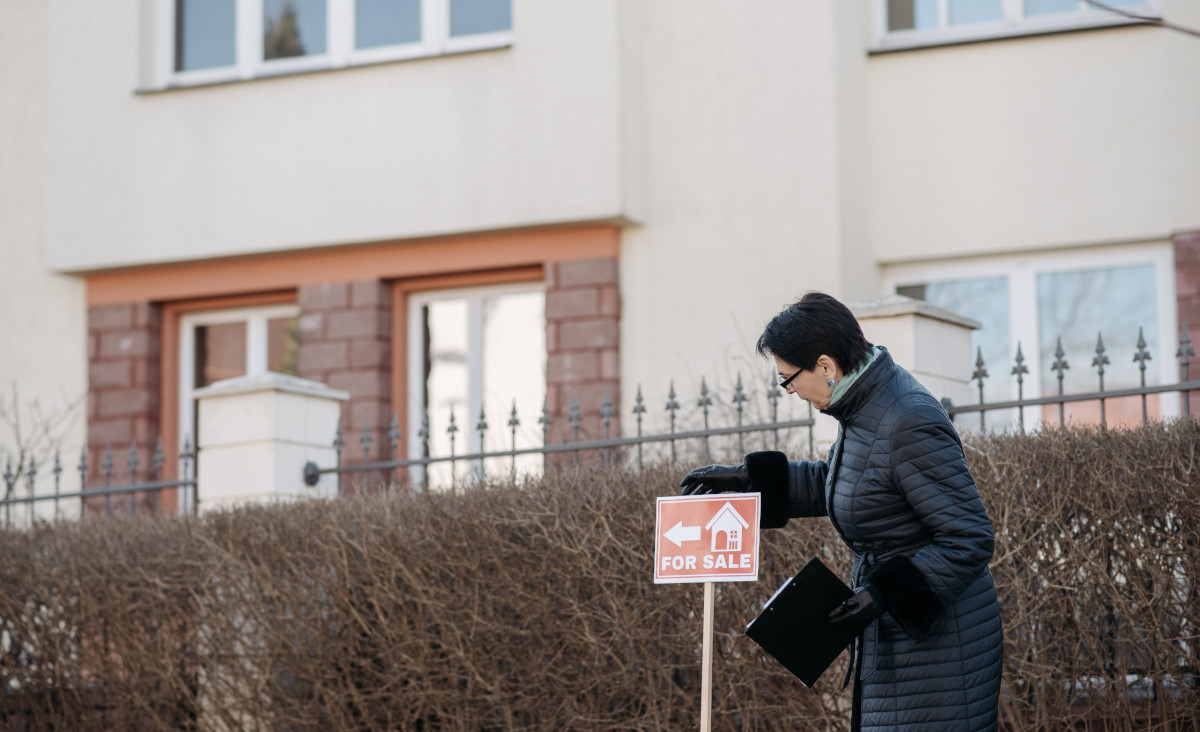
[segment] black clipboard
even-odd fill
[[[821,675],[869,623],[832,626],[827,615],[845,600],[853,595],[853,591],[815,556],[793,577],[783,584],[767,602],[762,612],[746,626],[745,633],[798,678],[806,687],[811,687]]]

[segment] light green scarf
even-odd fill
[[[841,381],[837,383],[831,397],[830,404],[831,406],[839,400],[867,369],[881,351],[877,346],[872,346],[867,361],[859,368],[853,372],[843,377]]]

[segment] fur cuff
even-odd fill
[[[922,573],[907,556],[899,555],[890,558],[868,573],[866,581],[876,589],[883,600],[884,605],[909,636],[919,638],[929,635],[936,627],[943,613],[943,604]]]
[[[744,461],[750,481],[750,490],[761,493],[762,499],[762,513],[760,519],[760,528],[780,528],[786,525],[788,518],[788,479],[789,469],[787,457],[782,452],[772,451],[762,451],[747,454]]]

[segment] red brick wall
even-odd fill
[[[566,442],[573,438],[573,430],[568,418],[573,396],[577,397],[584,418],[580,423],[579,438],[583,440],[603,438],[605,433],[600,410],[607,389],[615,412],[611,419],[609,433],[612,437],[620,436],[619,347],[620,294],[618,283],[618,262],[615,257],[566,262],[549,262],[545,266],[547,349],[547,405],[553,419],[549,436],[550,444]]]
[[[87,443],[88,473],[86,486],[104,485],[104,478],[101,465],[106,448],[111,446],[114,465],[112,483],[116,485],[153,479],[153,456],[160,430],[160,312],[158,307],[147,303],[89,307],[88,315],[89,385]],[[136,476],[130,476],[128,462],[130,445],[136,443],[139,461]],[[103,509],[103,502],[92,502],[91,510]],[[148,504],[150,499],[139,497],[139,505]],[[128,498],[123,498],[124,505],[128,508]]]
[[[384,282],[373,280],[348,283],[328,283],[300,288],[298,295],[300,309],[299,330],[300,334],[299,375],[349,393],[351,398],[342,408],[342,427],[346,444],[343,453],[343,462],[361,462],[363,455],[361,438],[365,421],[369,419],[373,441],[371,447],[372,460],[391,456],[386,435],[392,416],[390,401],[391,338],[391,310],[390,287]]]
[[[1191,341],[1192,348],[1200,354],[1200,231],[1177,234],[1173,237],[1174,244],[1178,319],[1181,327],[1186,323]],[[1200,379],[1200,359],[1193,356],[1190,360],[1188,378],[1193,380]],[[1192,416],[1200,416],[1200,393],[1192,393],[1190,397],[1190,408]],[[1177,342],[1172,349],[1178,348]]]

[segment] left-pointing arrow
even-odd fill
[[[684,526],[681,520],[662,535],[678,547],[682,547],[682,542],[699,540],[701,537],[701,526]]]

